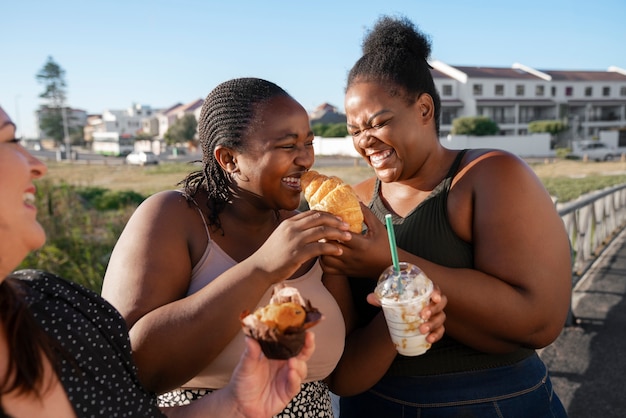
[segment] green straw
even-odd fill
[[[385,214],[385,218],[387,229],[390,246],[393,265],[394,272],[399,273],[400,271],[399,263],[398,258],[397,247],[394,228],[392,222],[392,214]]]

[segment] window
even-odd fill
[[[504,96],[504,85],[500,84],[496,84],[495,87],[495,95],[498,96]]]
[[[482,91],[483,87],[482,84],[474,84],[473,87],[473,92],[474,96],[482,96]]]
[[[585,96],[587,97],[591,97],[593,93],[593,91],[592,87],[588,86],[589,87],[585,87]]]
[[[620,96],[626,96],[626,86],[622,86],[620,89]]]
[[[545,86],[543,85],[537,85],[535,91],[535,95],[539,97],[540,97],[544,96],[545,88]]]
[[[552,97],[555,97],[556,95],[557,90],[555,86],[552,86],[551,89],[551,93]]]
[[[606,86],[604,88],[603,86],[602,95],[605,97],[609,97],[610,95],[610,87]]]
[[[452,85],[446,84],[445,83],[442,87],[442,95],[445,96],[452,96]]]
[[[525,92],[525,86],[523,85],[516,85],[516,96],[524,96]]]
[[[566,87],[565,88],[565,96],[572,96],[573,92],[573,87],[569,86],[568,86]]]

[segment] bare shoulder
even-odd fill
[[[198,212],[198,207],[188,201],[180,191],[170,190],[154,194],[145,199],[134,212],[126,226],[121,238],[136,242],[138,237],[142,237],[151,241],[153,247],[155,244],[154,240],[163,239],[163,243],[171,243],[176,240],[186,240],[191,236],[195,236],[197,230],[203,231],[202,219]]]
[[[518,156],[508,151],[496,149],[469,149],[467,152],[462,161],[462,167],[472,166],[480,164],[484,168],[490,167],[492,164],[517,166],[522,167],[528,167],[525,161]]]
[[[188,202],[182,192],[175,190],[169,190],[165,191],[159,192],[147,197],[138,208],[138,210],[145,211],[152,211],[156,210],[162,212],[166,212],[183,210],[190,207],[194,203]]]
[[[477,184],[495,184],[503,182],[518,181],[530,181],[535,182],[539,180],[531,167],[522,159],[516,155],[504,150],[492,149],[471,149],[465,154],[458,173],[453,181],[453,185],[458,182],[465,182],[469,180],[473,183],[480,182]]]

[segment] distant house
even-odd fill
[[[93,132],[92,150],[93,152],[105,155],[118,156],[125,156],[134,150],[135,137],[130,134],[120,134],[116,132]]]
[[[142,105],[134,103],[129,107],[122,110],[104,110],[102,114],[88,115],[84,131],[86,141],[91,143],[92,151],[108,155],[126,155],[135,149],[135,138],[140,134],[145,133],[144,121],[152,119],[158,111],[147,105]],[[155,147],[158,151],[160,145],[156,143]]]
[[[311,124],[322,123],[328,124],[341,123],[346,123],[346,115],[342,113],[338,112],[336,107],[328,103],[324,103],[319,106],[313,111],[309,115]]]
[[[158,131],[157,138],[162,140],[170,126],[187,114],[193,114],[198,122],[203,102],[203,99],[197,99],[184,105],[179,103],[171,107],[160,112],[155,116],[158,121]]]
[[[610,66],[606,71],[554,70],[539,70],[517,63],[509,67],[486,67],[452,66],[436,60],[429,63],[434,67],[431,71],[441,99],[440,137],[445,137],[451,133],[454,119],[464,116],[487,116],[499,125],[501,135],[528,135],[528,123],[539,120],[561,120],[570,127],[569,136],[573,139],[587,139],[598,135],[601,130],[626,128],[626,70]]]
[[[102,125],[103,127],[102,114],[88,114],[87,116],[86,123],[83,129],[84,139],[86,143],[90,144],[93,140],[93,134],[96,132],[104,132],[103,129],[99,130]]]

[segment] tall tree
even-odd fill
[[[58,143],[62,142],[66,135],[64,121],[64,117],[63,110],[65,106],[66,96],[65,70],[49,56],[46,63],[36,75],[36,78],[39,83],[44,85],[45,89],[38,97],[48,100],[46,104],[40,106],[40,113],[39,127],[47,136],[52,138]]]

